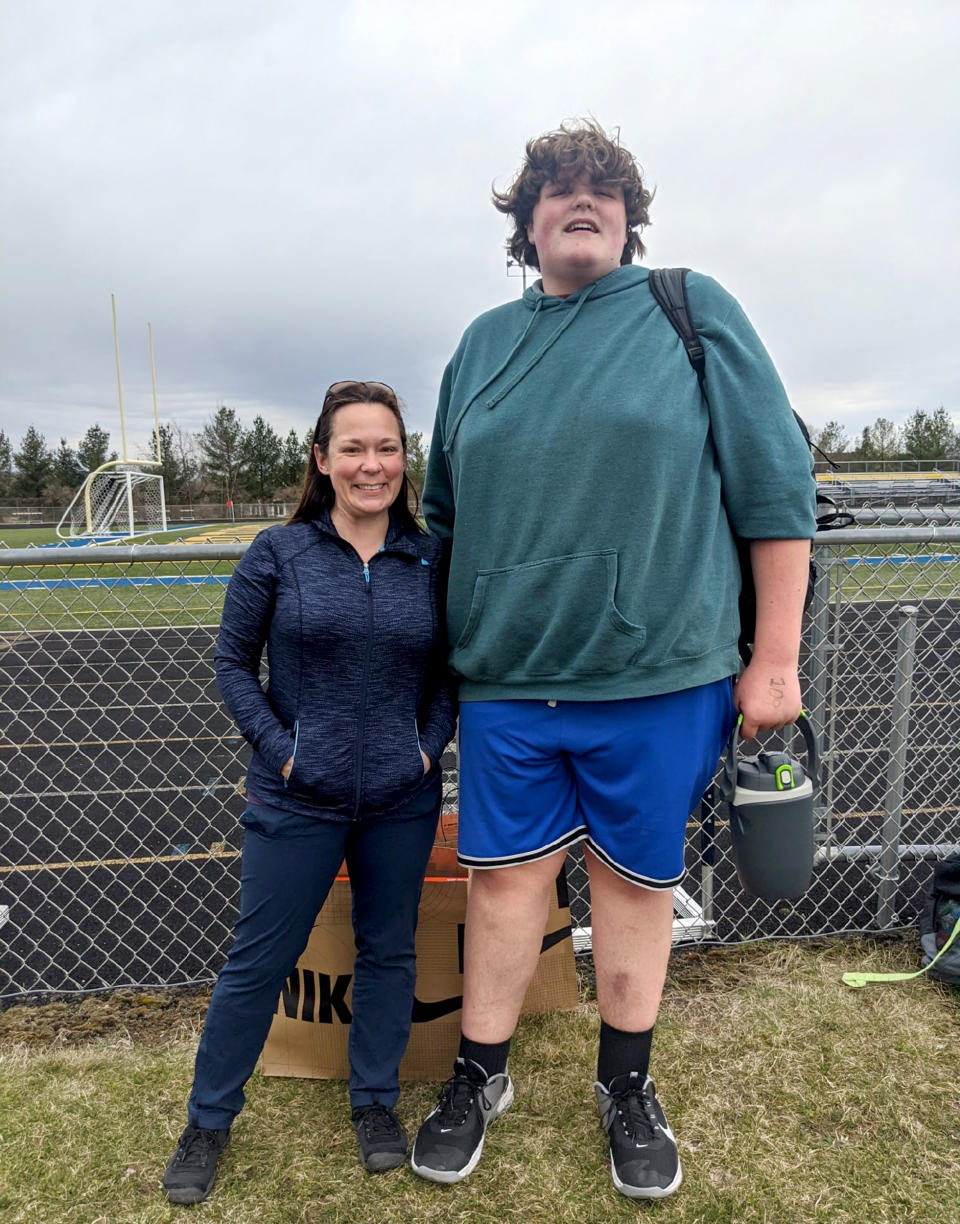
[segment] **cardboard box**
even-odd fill
[[[349,881],[338,879],[321,911],[306,948],[281,995],[263,1051],[261,1066],[265,1075],[313,1078],[348,1078],[349,1072],[347,1049],[351,1008],[354,949]],[[417,979],[410,1041],[399,1071],[401,1080],[441,1081],[447,1077],[458,1049],[462,995],[463,936],[468,880],[448,846],[435,847],[421,899],[417,937]],[[526,1013],[576,1009],[578,1000],[566,879],[562,871],[551,904],[538,967],[521,1009]],[[432,875],[441,865],[457,874]]]

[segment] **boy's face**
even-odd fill
[[[586,174],[574,180],[562,182],[549,181],[543,185],[527,229],[528,240],[536,247],[545,292],[561,296],[569,295],[618,267],[627,237],[626,216],[623,191],[619,185],[592,182]]]

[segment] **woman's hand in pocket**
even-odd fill
[[[429,757],[428,757],[421,748],[420,753],[422,759],[424,771],[424,776],[428,773],[432,767],[432,763]]]
[[[281,773],[285,781],[288,780],[291,772],[294,759],[292,755],[287,761],[282,768]]]

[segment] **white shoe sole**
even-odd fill
[[[479,1142],[466,1165],[461,1170],[439,1170],[417,1164],[415,1160],[415,1143],[410,1159],[411,1169],[422,1178],[441,1184],[454,1184],[465,1179],[476,1167],[482,1154],[486,1131],[490,1123],[504,1113],[514,1101],[514,1091],[512,1081],[508,1079],[508,1084],[500,1098],[495,1109],[488,1118]]]

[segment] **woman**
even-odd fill
[[[415,981],[414,936],[420,892],[441,805],[440,755],[454,732],[455,701],[446,676],[442,602],[442,544],[421,532],[410,509],[404,426],[395,392],[382,383],[345,381],[328,388],[317,424],[300,504],[288,523],[259,534],[240,562],[228,586],[216,649],[217,678],[224,701],[253,751],[248,771],[241,872],[241,905],[232,948],[214,989],[197,1057],[186,1127],[163,1178],[171,1202],[198,1203],[209,1193],[232,1120],[244,1105],[243,1087],[263,1046],[282,983],[297,962],[343,858],[351,876],[357,953],[353,981],[349,1090],[362,1163],[370,1172],[392,1168],[405,1161],[407,1136],[392,1110],[398,1095],[398,1065],[407,1043]],[[271,668],[266,693],[259,684],[260,657],[266,644]]]

